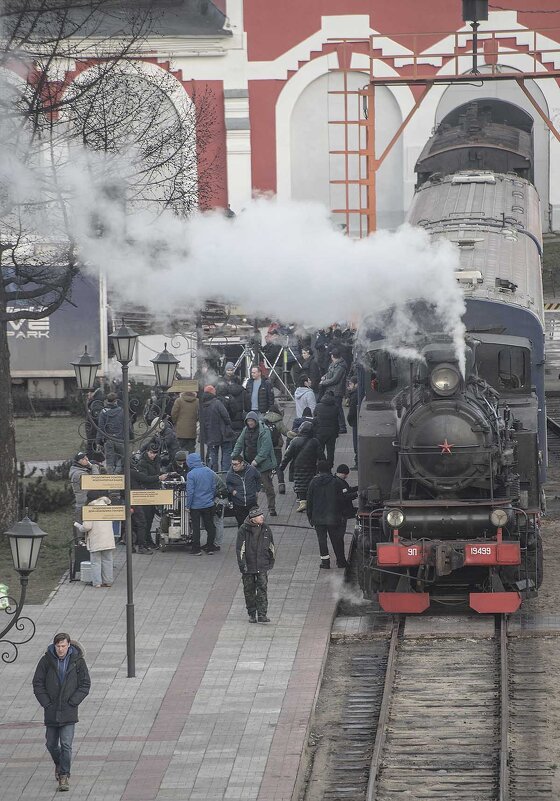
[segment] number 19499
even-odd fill
[[[492,555],[492,550],[490,546],[470,546],[470,551],[472,555]]]

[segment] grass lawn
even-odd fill
[[[84,419],[79,417],[53,417],[21,418],[16,418],[15,422],[16,434],[16,452],[18,461],[66,460],[73,457],[75,453],[82,448],[84,440]]]
[[[66,508],[51,512],[40,513],[37,523],[47,534],[43,541],[36,569],[30,576],[28,587],[27,602],[32,603],[42,603],[59,582],[62,575],[69,565],[69,541],[72,536],[74,517],[73,504]],[[0,583],[7,584],[12,597],[19,598],[20,591],[19,576],[14,570],[9,544],[6,538],[2,536],[0,540]]]

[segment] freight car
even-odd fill
[[[545,415],[543,305],[541,268],[542,246],[538,195],[528,177],[532,175],[532,154],[526,132],[493,122],[485,138],[485,118],[473,106],[458,121],[456,130],[438,130],[424,150],[416,168],[420,178],[407,220],[425,228],[433,238],[448,238],[459,247],[460,268],[456,276],[464,291],[466,307],[465,369],[463,374],[450,338],[433,329],[420,344],[423,361],[408,362],[387,352],[381,334],[370,333],[371,342],[360,369],[361,403],[358,422],[359,488],[360,505],[350,561],[366,598],[378,598],[381,608],[389,612],[420,613],[434,604],[468,603],[477,612],[515,612],[523,598],[535,595],[542,580],[542,549],[539,525],[544,505],[543,485],[546,475],[546,420]],[[511,171],[499,172],[505,163]],[[492,169],[494,151],[497,170]]]

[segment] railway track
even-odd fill
[[[304,795],[305,801],[393,801],[397,798],[410,801],[513,801],[508,792],[511,785],[509,757],[509,673],[506,623],[501,619],[484,623],[482,633],[479,623],[459,618],[459,634],[455,624],[443,634],[436,624],[420,633],[414,619],[394,620],[389,639],[369,641],[351,659],[348,669],[349,679],[338,724],[328,729],[329,746],[315,761]],[[526,786],[530,768],[518,786]],[[530,801],[521,794],[516,801]]]
[[[476,801],[509,801],[509,742],[507,633],[505,623],[499,619],[494,637],[482,639],[437,637],[432,639],[407,638],[406,631],[392,631],[384,693],[373,751],[366,797],[367,801],[392,801],[396,798],[438,801],[445,799]]]

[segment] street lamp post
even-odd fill
[[[12,528],[5,532],[10,544],[14,568],[19,574],[21,587],[20,598],[17,602],[9,596],[1,596],[0,601],[3,597],[9,601],[8,605],[4,610],[8,615],[12,616],[10,621],[0,633],[0,643],[8,643],[13,649],[12,656],[8,650],[1,653],[2,662],[10,663],[16,660],[18,653],[18,646],[30,641],[35,633],[35,623],[29,618],[21,615],[25,600],[29,575],[35,569],[42,541],[46,534],[38,525],[26,516],[23,520],[14,524]],[[6,638],[6,634],[15,626],[17,631],[25,632],[27,622],[31,626],[31,633],[18,643]]]
[[[126,571],[127,587],[126,621],[127,629],[127,669],[128,677],[135,677],[135,631],[132,556],[131,491],[130,456],[130,415],[128,381],[128,365],[132,361],[138,335],[122,322],[121,328],[109,336],[113,344],[116,358],[120,362],[122,371],[122,390],[124,421],[123,444],[125,512]],[[179,361],[174,355],[168,352],[165,345],[164,351],[151,360],[154,366],[157,384],[163,389],[167,389],[172,384]],[[100,363],[95,361],[87,352],[86,347],[84,353],[77,362],[72,362],[75,370],[78,389],[88,391],[93,388],[96,374]],[[97,428],[93,419],[92,424]]]
[[[127,630],[127,663],[128,677],[135,677],[135,630],[133,588],[132,557],[131,489],[130,460],[130,415],[128,381],[128,366],[133,357],[138,335],[123,323],[118,331],[108,336],[113,343],[116,357],[121,364],[122,376],[122,389],[124,420],[124,456],[125,530],[126,552],[127,598],[126,612]]]

